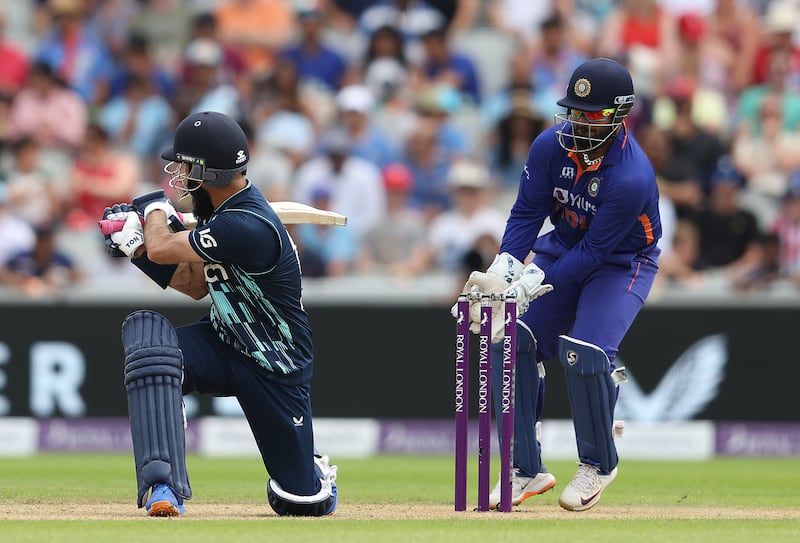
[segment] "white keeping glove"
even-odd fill
[[[166,215],[168,219],[172,216],[178,216],[177,212],[174,207],[169,200],[159,200],[149,203],[145,208],[144,212],[142,216],[146,219],[148,214],[156,210],[162,210]]]
[[[486,272],[475,271],[471,273],[462,291],[466,293],[477,294],[493,294],[501,293],[507,290],[514,280],[518,278],[523,270],[524,266],[521,262],[508,253],[498,254]],[[493,342],[496,335],[502,338],[504,327],[504,317],[501,312],[503,304],[497,301],[492,303],[492,312],[493,316],[492,327]],[[476,295],[475,299],[470,300],[470,330],[477,335],[480,331],[481,307],[480,297]],[[451,313],[456,319],[458,315],[456,304],[451,309]]]
[[[525,267],[517,280],[513,282],[505,292],[506,296],[514,294],[517,304],[517,316],[520,317],[527,311],[531,301],[553,290],[553,286],[549,284],[541,284],[545,277],[544,273],[535,263],[530,263]]]
[[[110,235],[111,241],[116,244],[118,249],[124,253],[129,257],[132,257],[138,248],[144,244],[143,230],[139,214],[133,211],[125,213],[125,224],[121,230]]]

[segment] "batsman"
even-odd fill
[[[220,113],[202,112],[190,115],[177,126],[172,147],[163,154],[171,185],[182,199],[190,196],[197,227],[193,230],[183,229],[172,203],[158,191],[133,200],[135,205],[121,204],[106,209],[103,219],[125,221],[122,230],[105,236],[111,256],[125,256],[163,289],[170,287],[197,300],[211,296],[210,314],[197,323],[176,327],[161,314],[147,310],[133,312],[123,321],[124,371],[136,473],[137,505],[151,516],[173,516],[185,514],[185,503],[192,495],[185,454],[185,418],[182,395],[192,392],[236,398],[245,414],[269,476],[266,486],[267,501],[278,515],[319,516],[332,514],[337,505],[336,468],[314,446],[310,390],[314,355],[310,325],[301,300],[301,272],[294,245],[276,213],[245,175],[250,153],[245,135],[236,121]]]
[[[565,96],[556,103],[566,110],[555,115],[554,125],[535,137],[521,175],[517,198],[511,209],[498,255],[486,271],[472,272],[463,292],[514,293],[518,305],[517,354],[512,502],[515,506],[524,500],[552,489],[557,481],[543,464],[535,427],[541,415],[544,397],[544,361],[557,357],[564,370],[577,444],[578,469],[560,495],[559,504],[569,511],[583,511],[593,507],[618,473],[618,458],[613,436],[613,415],[622,371],[617,371],[614,362],[620,344],[646,300],[656,275],[661,227],[658,206],[659,195],[652,166],[624,122],[635,102],[633,81],[626,67],[613,60],[597,57],[578,66],[571,75]],[[504,321],[498,302],[493,314],[493,357],[500,360]],[[478,332],[480,319],[478,303],[471,307],[471,330]],[[500,500],[500,483],[490,495],[490,507],[496,508]],[[541,229],[548,218],[554,229]],[[497,404],[502,396],[497,389],[493,395]],[[498,386],[502,381],[497,374],[492,381]]]

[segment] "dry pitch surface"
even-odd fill
[[[344,503],[339,505],[332,519],[383,520],[429,520],[477,518],[518,520],[529,519],[608,519],[612,520],[637,519],[667,520],[674,519],[788,520],[800,520],[800,510],[785,508],[743,507],[674,506],[670,507],[598,505],[591,510],[580,513],[573,513],[563,510],[556,504],[543,503],[519,506],[510,514],[494,512],[454,512],[450,506],[435,505],[361,504],[350,505]],[[128,503],[96,503],[56,502],[0,503],[0,520],[124,520],[149,519],[143,511]],[[267,505],[189,502],[187,506],[187,514],[179,519],[168,520],[261,520],[270,518],[279,519]]]

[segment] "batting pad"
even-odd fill
[[[575,339],[562,334],[559,338],[559,358],[564,367],[572,414],[580,462],[597,466],[606,474],[616,467],[618,458],[612,435],[614,406],[616,402],[616,386],[610,374],[610,362],[604,351],[595,345]]]
[[[181,387],[183,366],[182,354],[174,327],[166,318],[152,311],[137,311],[127,317],[121,326],[125,357],[124,381],[127,392],[128,406],[135,460],[138,491],[137,505],[142,508],[149,489],[156,483],[167,483],[174,492],[185,499],[191,499],[191,492],[185,460],[185,440],[183,402]]]

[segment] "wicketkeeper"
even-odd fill
[[[535,427],[542,411],[545,373],[542,362],[556,356],[564,368],[577,443],[578,471],[561,495],[559,505],[574,512],[592,508],[617,474],[618,457],[613,438],[613,415],[621,372],[615,372],[614,361],[619,345],[647,298],[657,270],[661,229],[658,207],[659,197],[653,167],[623,122],[636,101],[631,76],[622,63],[599,57],[578,66],[571,76],[564,98],[556,102],[566,110],[555,115],[555,126],[544,131],[533,141],[520,180],[519,192],[508,219],[499,254],[486,272],[473,272],[463,290],[490,293],[513,291],[518,305],[517,358],[512,503],[517,503],[555,487],[557,481],[542,463]],[[493,317],[495,343],[502,339],[504,320],[500,312]],[[496,413],[500,411],[500,375],[493,376]],[[479,303],[471,307],[472,330],[479,331]],[[499,483],[490,496],[491,508],[500,502]],[[539,236],[547,218],[555,228]],[[497,342],[493,355],[500,360],[501,344]]]
[[[189,392],[236,397],[248,421],[269,476],[265,490],[270,506],[279,515],[316,516],[332,514],[337,504],[336,468],[314,449],[310,388],[314,355],[310,325],[301,302],[301,278],[298,257],[286,229],[260,192],[244,177],[250,154],[244,132],[234,120],[220,113],[206,112],[191,114],[178,125],[172,147],[161,156],[171,162],[164,168],[181,198],[191,195],[198,228],[183,231],[171,202],[163,197],[134,199],[135,205],[122,204],[106,210],[103,219],[126,220],[122,231],[107,235],[108,250],[116,256],[125,256],[164,289],[171,287],[198,300],[210,294],[211,306],[208,317],[194,324],[175,328],[166,318],[152,311],[136,311],[126,318],[121,328],[125,354],[124,379],[127,394],[137,478],[137,504],[153,516],[171,516],[185,513],[184,502],[192,496],[185,458],[185,420],[182,397]]]

